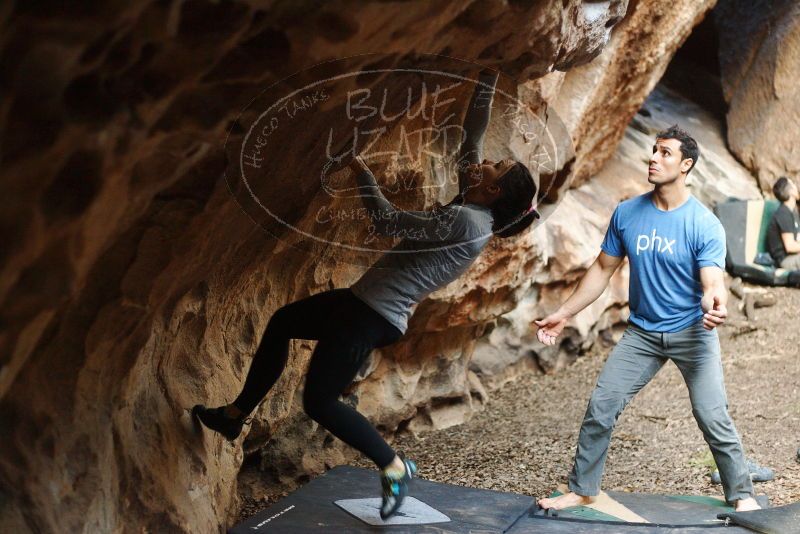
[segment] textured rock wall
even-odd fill
[[[747,168],[756,173],[763,191],[770,191],[775,180],[782,175],[800,179],[800,150],[796,142],[800,120],[800,89],[797,84],[800,73],[800,4],[792,0],[765,1],[721,0],[713,13],[719,34],[719,48],[723,93],[729,107],[727,117],[728,139],[731,149]]]
[[[324,60],[379,50],[410,62],[419,51],[480,60],[524,81],[595,57],[627,7],[624,0],[586,4],[577,0],[534,2],[227,2],[157,0],[148,2],[3,2],[0,63],[2,136],[2,248],[0,360],[0,475],[3,526],[12,531],[213,531],[237,510],[236,480],[244,451],[191,426],[186,409],[200,400],[213,404],[229,400],[240,384],[267,319],[278,306],[311,293],[352,282],[360,270],[336,259],[335,251],[313,258],[266,235],[239,208],[221,177],[227,163],[221,140],[238,111],[269,83]],[[406,390],[416,391],[417,403],[433,402],[425,396],[473,384],[480,400],[480,385],[462,377],[467,347],[484,319],[513,307],[507,280],[495,297],[491,286],[457,292],[439,308],[462,310],[447,334],[423,335],[423,314],[409,337],[375,368],[372,381],[391,390],[386,429],[404,417]],[[287,469],[311,473],[342,459],[342,448],[296,414],[296,395],[310,345],[296,341],[289,369],[266,402],[246,446],[253,448],[274,426],[285,430]],[[500,269],[486,280],[497,286],[503,277]],[[305,196],[302,179],[292,191]]]
[[[564,73],[551,73],[550,78],[564,78],[553,95],[556,109],[569,128],[576,147],[575,177],[574,184],[579,185],[598,172],[602,166],[612,155],[627,126],[646,96],[655,86],[678,48],[686,39],[692,30],[715,4],[715,0],[701,0],[664,3],[642,1],[632,2],[626,19],[615,33],[614,37],[597,60]]]
[[[563,118],[576,149],[546,181],[561,185],[546,200],[549,222],[512,240],[494,240],[465,276],[420,304],[402,341],[374,354],[346,398],[390,435],[396,428],[442,428],[462,421],[485,402],[488,392],[521,369],[558,370],[599,337],[610,341],[625,312],[627,271],[620,271],[608,292],[573,324],[564,344],[548,352],[534,345],[528,323],[561,301],[593,258],[615,202],[644,190],[644,151],[653,128],[686,109],[637,116],[639,128],[626,128],[682,40],[713,3],[684,0],[667,7],[651,0],[593,2],[566,0],[531,2],[332,2],[324,3],[164,1],[121,3],[4,4],[0,11],[3,30],[0,76],[2,133],[2,254],[0,345],[0,530],[210,532],[236,515],[239,490],[247,491],[247,473],[287,486],[346,460],[350,452],[300,412],[301,378],[314,343],[294,340],[288,369],[263,404],[249,434],[232,445],[193,426],[186,410],[197,402],[229,402],[237,392],[269,316],[281,305],[319,291],[352,283],[364,268],[333,247],[314,248],[314,255],[294,246],[290,234],[267,235],[242,211],[221,177],[230,162],[221,144],[238,111],[271,82],[324,60],[382,50],[398,65],[425,51],[476,60],[517,78],[519,87],[501,80],[534,114],[551,107]],[[526,157],[530,151],[506,122],[494,120],[487,136],[486,157]],[[292,176],[292,186],[282,189],[301,226],[310,222],[319,199],[312,180]],[[710,200],[730,187],[751,194],[744,178],[726,186],[719,176],[740,170],[726,161],[724,169],[695,172]],[[285,157],[289,167],[303,168],[302,128],[286,133]],[[413,198],[416,206],[446,197]]]

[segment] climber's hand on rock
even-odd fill
[[[348,141],[340,151],[328,157],[326,164],[328,174],[332,174],[351,166],[354,158],[354,150],[352,145],[352,141]]]
[[[370,171],[369,167],[361,156],[357,154],[350,163],[350,168],[353,173],[359,173],[365,170]]]
[[[345,168],[349,168],[351,163],[351,158],[345,157],[341,157],[341,159],[336,159],[335,157],[328,160],[326,164],[326,174],[330,175],[338,172]]]

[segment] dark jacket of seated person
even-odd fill
[[[773,192],[781,204],[773,215],[767,230],[767,248],[777,267],[793,270],[800,270],[800,216],[797,210],[797,202],[800,198],[800,194],[797,185],[785,177],[780,177],[773,186]]]

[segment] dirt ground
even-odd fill
[[[575,449],[578,430],[595,380],[610,349],[598,354],[581,357],[574,365],[555,375],[527,375],[491,394],[487,407],[463,425],[418,436],[402,435],[393,444],[419,463],[421,478],[442,482],[544,497],[566,479]],[[768,495],[773,506],[800,500],[800,464],[796,458],[800,441],[800,289],[774,288],[778,304],[756,310],[756,321],[748,321],[737,308],[740,301],[731,295],[728,323],[719,329],[730,412],[740,433],[747,456],[775,471],[775,481],[756,484],[757,493]],[[721,496],[721,486],[711,484],[709,477],[714,462],[691,413],[688,392],[676,367],[669,362],[648,386],[639,393],[622,414],[613,435],[603,482],[605,490]],[[241,517],[245,518],[279,496],[274,495],[260,503],[246,502]],[[372,468],[368,461],[355,460],[353,464]]]

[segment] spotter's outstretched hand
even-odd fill
[[[539,327],[537,331],[537,337],[541,343],[551,346],[555,345],[557,337],[561,334],[568,319],[567,315],[559,311],[558,311],[540,320],[535,320],[534,323]]]

